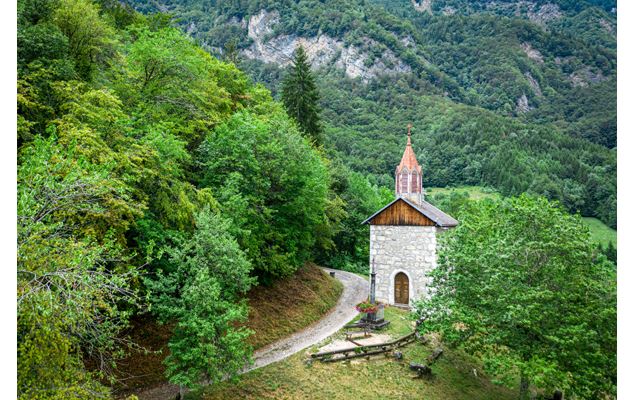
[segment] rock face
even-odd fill
[[[421,12],[427,12],[431,14],[432,14],[432,10],[431,8],[432,4],[432,0],[411,0],[412,4],[416,11]]]
[[[525,75],[526,78],[535,95],[540,97],[542,96],[542,92],[539,84],[533,76],[528,72],[526,72]]]
[[[525,42],[521,44],[521,47],[526,54],[528,58],[529,58],[543,65],[544,61],[542,54],[537,50],[532,47],[530,43],[526,42]]]
[[[533,108],[529,106],[528,98],[524,93],[522,96],[517,99],[516,113],[519,114],[523,114],[531,110]]]
[[[574,87],[586,87],[592,84],[599,83],[607,79],[601,72],[593,72],[590,67],[587,66],[574,72],[569,75],[569,79]]]
[[[616,33],[616,28],[613,23],[605,19],[601,18],[598,22],[600,25],[606,32],[615,37]]]
[[[436,243],[437,228],[430,226],[410,226],[370,225],[370,258],[374,263],[376,274],[376,299],[381,302],[389,304],[395,304],[395,276],[402,271],[408,278],[408,289],[410,302],[429,295],[428,288],[431,278],[425,276],[437,266]]]
[[[450,16],[455,14],[456,13],[456,9],[450,6],[445,6],[442,10],[442,14],[446,16]]]
[[[528,10],[527,14],[529,19],[534,22],[540,25],[544,26],[550,21],[561,18],[562,14],[559,7],[555,4],[548,3],[543,5],[537,10],[535,10],[535,3],[533,8]]]
[[[486,10],[499,10],[509,12],[513,12],[514,15],[518,17],[526,16],[531,21],[545,27],[548,22],[562,17],[562,13],[558,5],[551,3],[547,3],[540,6],[535,1],[521,0],[515,2],[492,0],[485,4]]]
[[[326,35],[321,35],[306,38],[293,35],[283,35],[273,36],[275,26],[279,21],[279,13],[262,10],[258,14],[251,17],[247,25],[248,29],[248,36],[253,40],[253,44],[242,53],[246,57],[284,66],[288,65],[292,60],[293,53],[297,46],[303,46],[313,67],[318,68],[332,64],[344,70],[347,75],[352,78],[359,77],[365,82],[380,75],[387,75],[411,72],[411,68],[400,59],[390,50],[386,49],[380,57],[371,62],[368,54],[359,47],[347,46],[341,41]],[[371,48],[380,44],[369,38],[363,38],[364,47]]]

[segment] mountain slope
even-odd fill
[[[414,123],[414,144],[426,173],[424,185],[481,184],[494,186],[507,195],[530,191],[561,200],[572,212],[577,210],[615,226],[615,152],[606,148],[616,147],[616,17],[611,2],[584,3],[531,1],[506,2],[426,1],[394,1],[374,0],[274,2],[261,1],[205,2],[198,0],[171,0],[158,3],[145,0],[129,0],[143,12],[165,11],[174,14],[182,28],[218,57],[226,57],[235,45],[241,67],[249,72],[253,79],[264,83],[275,93],[295,46],[304,45],[320,80],[328,149],[355,170],[373,175],[380,184],[392,187],[392,169],[401,151],[405,124]]]

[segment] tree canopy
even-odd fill
[[[325,156],[311,146],[267,89],[254,83],[234,65],[217,60],[169,23],[169,17],[140,15],[118,2],[20,0],[18,6],[18,310],[18,389],[20,398],[89,398],[110,396],[106,384],[115,382],[117,361],[131,345],[126,333],[131,316],[151,312],[174,329],[170,344],[173,352],[166,361],[168,378],[182,386],[194,386],[202,379],[216,380],[239,371],[250,359],[251,350],[244,342],[249,332],[235,327],[247,314],[242,298],[257,276],[272,279],[290,275],[313,255],[314,249],[331,238],[330,178]]]
[[[482,357],[487,371],[497,380],[510,384],[520,381],[521,398],[528,398],[530,387],[540,390],[563,390],[567,396],[592,399],[615,393],[617,372],[616,355],[616,273],[614,265],[596,251],[590,240],[589,233],[579,216],[569,215],[557,204],[543,198],[524,195],[517,198],[467,203],[459,214],[461,225],[443,235],[438,268],[432,274],[432,298],[417,303],[417,311],[425,320],[421,327],[425,332],[440,331],[447,342]]]
[[[182,238],[166,250],[169,256],[169,266],[156,272],[156,276],[146,279],[146,283],[153,297],[154,312],[163,323],[175,323],[174,333],[169,343],[170,353],[166,359],[168,377],[172,383],[188,387],[195,387],[204,382],[217,382],[228,376],[234,375],[248,364],[251,350],[244,340],[251,333],[243,327],[236,327],[235,323],[244,322],[247,316],[247,307],[242,297],[255,281],[249,276],[251,264],[229,231],[229,222],[210,210],[202,210],[196,217],[196,229],[191,237]]]
[[[208,135],[200,148],[202,172],[201,185],[214,189],[221,204],[221,208],[234,222],[234,233],[259,272],[272,276],[287,276],[308,260],[316,241],[317,227],[325,221],[327,192],[330,178],[323,158],[298,131],[286,115],[279,111],[271,115],[259,116],[245,112],[237,113],[227,122]]]

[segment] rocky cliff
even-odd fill
[[[284,66],[290,63],[294,49],[300,45],[304,48],[314,68],[318,68],[329,65],[333,65],[344,70],[347,76],[354,78],[360,77],[365,82],[382,74],[387,75],[411,72],[411,68],[400,59],[389,49],[385,49],[379,57],[371,58],[366,49],[376,47],[378,43],[369,37],[362,37],[363,46],[346,45],[343,41],[323,34],[311,37],[303,37],[295,35],[284,34],[276,35],[275,28],[280,18],[278,13],[262,10],[258,13],[250,17],[247,22],[248,36],[254,42],[242,52],[245,57]],[[402,42],[406,45],[412,38],[405,37]]]

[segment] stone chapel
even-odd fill
[[[426,277],[427,273],[437,266],[437,234],[457,225],[459,222],[424,200],[424,191],[422,185],[422,169],[418,163],[411,144],[410,124],[409,127],[406,147],[401,160],[395,171],[395,199],[363,222],[370,225],[370,269],[376,272],[375,296],[376,300],[385,304],[398,305],[410,305],[412,301],[427,295],[427,288],[430,278]]]

